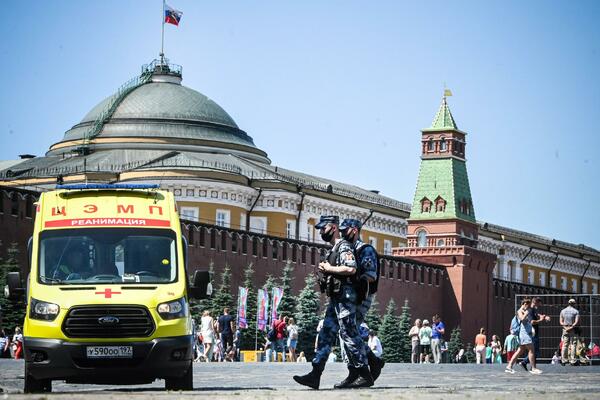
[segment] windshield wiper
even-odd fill
[[[40,276],[40,278],[43,282],[48,283],[61,283],[64,282],[60,279],[44,276]]]

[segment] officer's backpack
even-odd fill
[[[277,339],[277,332],[274,326],[273,326],[268,330],[267,335],[267,339],[271,342],[275,342]]]
[[[368,247],[372,248],[375,254],[376,266],[376,278],[374,282],[369,283],[369,294],[373,294],[377,292],[378,288],[378,284],[380,275],[380,266],[379,257],[375,249],[372,245],[366,243],[359,247],[356,251],[356,255],[357,263],[359,259],[360,260],[362,252]]]

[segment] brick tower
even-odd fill
[[[440,107],[430,128],[422,130],[422,150],[420,170],[412,208],[408,223],[407,247],[393,249],[393,254],[439,265],[446,267],[448,280],[445,284],[445,300],[438,310],[432,310],[433,313],[439,313],[449,329],[446,335],[448,341],[451,329],[457,326],[461,326],[464,343],[472,340],[480,327],[490,326],[490,309],[492,297],[492,272],[496,260],[495,256],[477,249],[478,237],[478,230],[468,178],[465,157],[466,133],[458,129],[444,95]]]

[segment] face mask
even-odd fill
[[[345,230],[341,232],[343,239],[344,239],[350,242],[354,242],[354,237],[355,237],[353,229],[345,229]]]
[[[332,239],[334,234],[334,229],[333,227],[328,230],[330,231],[325,231],[321,233],[321,237],[323,241],[327,242],[331,242]]]

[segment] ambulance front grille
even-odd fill
[[[138,337],[146,337],[151,335],[155,328],[153,319],[146,307],[138,306],[127,306],[110,305],[106,306],[78,306],[70,309],[62,324],[62,330],[67,337],[78,338],[115,338]]]

